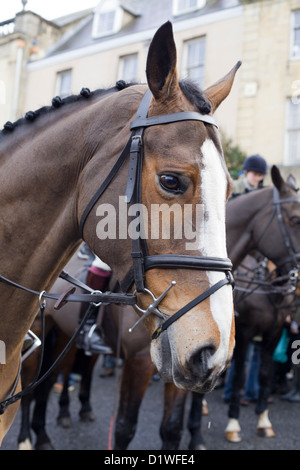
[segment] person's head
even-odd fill
[[[243,170],[247,180],[249,184],[253,187],[258,187],[261,182],[262,182],[267,171],[267,164],[264,158],[257,154],[258,155],[253,155],[246,158],[243,165]]]

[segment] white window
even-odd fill
[[[122,25],[123,15],[123,9],[119,6],[119,2],[115,0],[105,0],[100,2],[96,8],[94,15],[93,30],[92,34],[95,39],[99,37],[117,33],[121,29]]]
[[[137,75],[138,55],[136,54],[129,54],[131,55],[127,55],[120,58],[119,69],[119,74],[118,79],[122,79],[126,82],[130,82],[137,81]]]
[[[2,105],[6,104],[6,86],[4,81],[2,80],[0,80],[0,105]]]
[[[292,48],[291,53],[292,57],[300,57],[300,10],[297,10],[292,13],[292,41],[291,39],[292,44]]]
[[[184,76],[191,79],[201,87],[203,86],[204,78],[204,72],[205,50],[205,37],[199,37],[184,43],[183,63],[184,72]]]
[[[191,12],[204,7],[206,3],[206,0],[173,0],[173,14],[174,16],[183,14]]]
[[[56,95],[61,96],[59,97],[63,98],[70,95],[71,94],[72,78],[72,70],[70,69],[68,70],[62,71],[57,73],[56,88]]]
[[[291,165],[300,164],[300,103],[294,100],[289,99],[288,104],[287,129],[287,141],[285,161],[284,163],[287,165]]]

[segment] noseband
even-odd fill
[[[136,291],[140,293],[150,293],[154,301],[146,310],[139,309],[144,314],[131,331],[147,316],[152,313],[156,314],[159,318],[166,318],[166,315],[159,311],[157,307],[159,302],[163,299],[172,286],[176,285],[174,281],[157,299],[145,286],[145,272],[153,268],[194,269],[201,270],[220,271],[225,273],[225,278],[212,286],[165,321],[153,334],[152,339],[156,339],[162,331],[166,330],[174,321],[222,287],[227,284],[233,285],[233,277],[231,273],[232,265],[231,261],[227,258],[208,257],[176,254],[153,255],[149,256],[145,239],[140,236],[132,239],[132,266],[121,283],[121,288],[125,295],[135,283]],[[145,94],[138,109],[135,120],[131,124],[130,128],[132,133],[122,153],[108,176],[93,197],[83,213],[80,223],[80,231],[82,239],[85,221],[91,210],[104,192],[121,167],[129,152],[130,158],[125,198],[127,204],[141,204],[143,149],[143,135],[145,128],[157,125],[163,125],[183,121],[199,121],[218,127],[213,117],[195,112],[181,112],[151,117],[147,117],[150,102],[152,95],[149,89]]]

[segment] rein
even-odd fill
[[[123,292],[119,293],[94,291],[84,284],[63,271],[59,276],[88,292],[83,294],[74,294],[74,288],[61,295],[31,290],[0,275],[0,281],[38,296],[42,319],[46,303],[42,302],[42,298],[56,299],[55,309],[59,309],[65,302],[86,302],[91,303],[78,328],[65,348],[52,366],[41,378],[37,379],[40,371],[41,359],[36,378],[31,384],[19,393],[14,395],[20,377],[21,365],[9,396],[0,403],[0,415],[4,413],[5,409],[11,404],[22,398],[26,394],[30,392],[49,376],[58,363],[68,351],[76,339],[95,305],[103,303],[111,303],[133,305],[138,309],[136,293],[127,293],[134,283],[137,292],[150,293],[154,301],[143,313],[141,318],[131,330],[132,331],[147,315],[154,314],[165,320],[152,335],[153,341],[174,322],[183,315],[222,287],[228,284],[233,287],[232,264],[228,258],[224,258],[169,254],[148,256],[145,240],[140,237],[132,240],[132,258],[133,266],[120,284]],[[150,101],[152,96],[149,89],[145,94],[137,111],[136,118],[130,125],[131,135],[113,167],[90,201],[82,214],[79,226],[80,237],[84,239],[83,233],[86,220],[94,206],[118,173],[129,154],[130,158],[125,198],[127,203],[141,203],[143,147],[142,137],[145,128],[156,125],[165,125],[171,123],[185,121],[199,121],[218,127],[213,117],[195,112],[181,112],[147,118]],[[176,283],[173,281],[169,287],[157,298],[145,287],[145,271],[156,267],[165,268],[195,269],[216,271],[225,273],[225,278],[213,285],[170,317],[168,317],[157,308],[159,303]],[[44,342],[43,341],[41,358],[43,355]]]

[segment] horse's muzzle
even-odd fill
[[[211,360],[216,351],[215,345],[209,344],[199,346],[193,350],[180,361],[178,359],[170,347],[168,332],[165,331],[156,342],[152,342],[151,347],[151,355],[160,376],[163,381],[168,382],[172,382],[179,388],[200,393],[207,393],[213,389],[220,374],[224,367],[215,368],[211,366]]]

